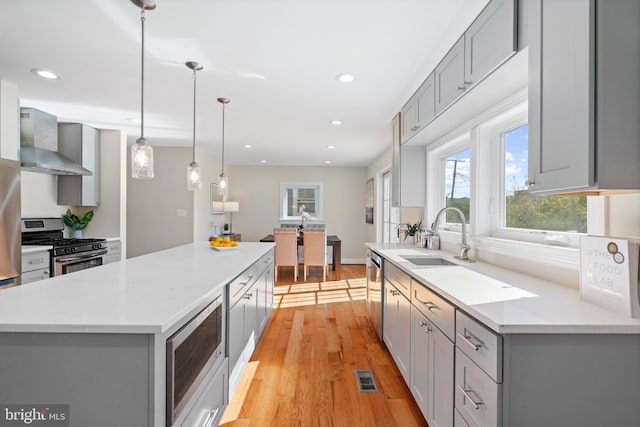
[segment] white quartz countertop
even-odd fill
[[[250,266],[273,247],[272,243],[243,242],[234,250],[221,252],[211,248],[207,242],[198,242],[158,252],[0,291],[0,332],[89,332],[112,333],[143,333],[162,334],[171,332],[203,308],[222,292],[223,287]]]
[[[447,252],[422,249],[401,245],[366,243],[368,247],[383,256],[452,303],[498,333],[640,333],[640,319],[626,317],[581,300],[579,290],[538,279],[481,262],[468,263],[456,259]],[[426,255],[444,258],[457,264],[453,266],[431,267],[416,266],[401,256]]]

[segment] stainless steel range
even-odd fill
[[[107,251],[106,239],[90,238],[63,238],[63,231],[64,227],[61,218],[22,218],[22,245],[52,246],[51,252],[51,276],[57,276],[101,265],[103,264],[103,258]]]

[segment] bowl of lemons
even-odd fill
[[[209,244],[212,249],[220,251],[237,249],[239,243],[235,241],[231,241],[229,237],[216,237],[211,239],[210,237]]]

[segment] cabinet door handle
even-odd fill
[[[400,294],[400,292],[396,290],[390,290],[390,292],[392,296],[396,296]]]
[[[457,385],[458,388],[463,394],[471,403],[477,411],[479,409],[479,405],[481,405],[484,403],[481,401],[476,401],[471,397],[470,393],[474,392],[475,393],[473,390],[468,388],[466,389],[460,385]]]
[[[467,336],[463,334],[458,332],[457,335],[459,337],[470,346],[472,347],[474,351],[478,351],[481,346],[482,348],[482,345],[480,344],[476,344],[474,343],[470,340],[471,336]]]
[[[216,417],[219,410],[219,408],[214,409],[216,410],[211,410],[207,418],[202,426],[203,427],[212,427]]]
[[[466,86],[464,85],[460,86],[458,86],[457,89],[461,91],[465,91],[466,90]]]
[[[465,86],[467,86],[467,87],[472,85],[472,81],[464,81]]]
[[[420,129],[420,128],[419,126],[415,126],[410,130],[415,131],[416,131]]]
[[[252,293],[248,293],[246,294],[245,294],[244,298],[248,300],[252,299],[253,295]]]
[[[422,304],[427,307],[427,309],[431,311],[432,309],[437,308],[437,305],[430,301],[424,301],[420,300],[416,295],[415,299]]]

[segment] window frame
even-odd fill
[[[320,182],[310,182],[297,181],[293,182],[280,182],[280,221],[301,221],[302,219],[301,215],[295,215],[289,216],[287,208],[289,204],[288,197],[288,190],[293,189],[293,190],[300,189],[313,189],[316,193],[316,211],[315,215],[311,217],[311,221],[322,221],[324,217],[323,210],[323,184]]]
[[[563,241],[549,241],[546,237],[562,233],[556,231],[535,233],[528,230],[511,229],[512,233],[497,232],[496,224],[503,224],[503,197],[499,197],[504,191],[504,151],[496,137],[500,130],[510,130],[528,122],[527,90],[523,90],[479,115],[474,117],[427,145],[427,200],[425,218],[430,225],[443,204],[445,190],[443,164],[440,159],[463,148],[465,137],[471,149],[471,166],[470,217],[468,227],[468,239],[473,251],[481,251],[485,256],[498,255],[529,262],[539,263],[564,269],[579,270],[579,253],[578,244],[580,233],[563,233],[569,237],[569,245],[562,245]],[[606,216],[607,196],[587,198],[588,219],[587,234],[606,234]],[[455,251],[461,238],[461,225],[445,224],[439,228],[443,249]]]

